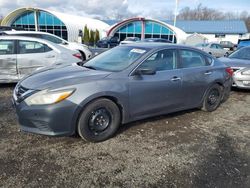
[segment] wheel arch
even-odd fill
[[[73,126],[76,133],[77,129],[77,124],[79,120],[79,118],[82,112],[86,107],[88,105],[94,101],[100,99],[105,98],[103,99],[108,99],[117,105],[119,109],[121,117],[121,124],[128,122],[128,114],[126,112],[126,107],[124,103],[115,96],[113,95],[101,95],[97,96],[91,97],[83,101],[82,102],[77,108],[75,111],[72,122],[72,126]]]

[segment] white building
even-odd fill
[[[108,29],[109,25],[99,20],[83,17],[62,13],[48,10],[39,8],[23,7],[25,8],[20,8],[15,10],[6,16],[2,21],[1,26],[8,26],[19,27],[29,31],[39,31],[48,32],[56,35],[69,41],[73,42],[78,40],[79,30],[84,30],[86,24],[89,29],[94,30],[99,30],[100,36],[101,38],[105,36]]]
[[[208,43],[209,42],[210,42],[230,41],[237,44],[239,39],[244,39],[249,38],[249,35],[245,22],[241,20],[194,20],[196,21],[188,20],[177,20],[176,25],[176,26],[186,32],[187,34],[192,35],[195,33],[197,33],[206,38]],[[172,24],[172,21],[166,21],[167,23]]]

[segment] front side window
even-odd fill
[[[198,52],[189,50],[180,50],[180,54],[181,66],[183,68],[198,67],[202,66],[206,66],[207,64],[207,63],[203,55]]]
[[[19,53],[21,54],[34,53],[42,53],[47,52],[53,50],[50,48],[45,44],[40,43],[35,41],[19,41],[19,46],[18,44],[19,49]]]
[[[140,67],[142,69],[149,69],[158,71],[171,70],[176,68],[177,63],[177,59],[176,50],[165,49],[167,50],[162,50],[157,52],[152,55],[141,64]]]
[[[14,41],[8,40],[0,40],[0,55],[3,55],[14,54]]]
[[[211,47],[211,48],[216,49],[217,47],[217,45],[216,44],[212,44]]]

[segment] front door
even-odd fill
[[[15,41],[13,40],[0,40],[0,82],[14,82],[18,80],[17,69],[17,56],[15,51]]]
[[[21,40],[18,42],[17,67],[20,79],[27,75],[28,75],[41,68],[52,65],[56,60],[56,52],[49,47],[45,44],[39,42],[33,41],[25,41]]]
[[[181,88],[182,83],[182,79],[181,72],[176,69],[177,63],[177,55],[176,50],[165,49],[157,52],[152,55],[139,66],[136,70],[134,75],[130,76],[129,89],[129,100],[130,116],[134,119],[139,119],[147,116],[160,114],[166,112],[173,111],[178,108],[181,107],[183,102]],[[155,74],[143,74],[143,72],[149,72],[155,69]]]

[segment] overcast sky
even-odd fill
[[[174,11],[175,4],[175,0],[0,0],[0,15],[4,16],[15,9],[21,7],[27,7],[25,6],[44,8],[52,10],[61,11],[66,13],[70,13],[78,15],[98,18],[103,19],[114,19],[118,17],[124,17],[128,18],[134,16],[139,16],[150,17],[160,19],[164,19],[168,15]],[[250,0],[179,0],[178,10],[188,6],[192,8],[197,6],[200,2],[204,6],[226,12],[226,11],[230,11],[236,13],[243,11],[248,11],[250,6],[249,4]]]

